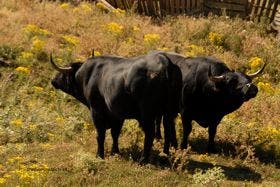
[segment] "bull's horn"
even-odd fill
[[[54,68],[58,71],[62,73],[65,73],[70,71],[73,69],[71,67],[67,67],[63,68],[57,66],[54,62],[52,56],[52,52],[50,55],[50,62]]]
[[[220,82],[224,80],[225,76],[224,75],[214,76],[212,75],[211,70],[211,65],[208,70],[208,76],[211,81],[216,82]]]
[[[256,72],[251,74],[247,74],[247,76],[248,76],[252,79],[256,77],[262,73],[267,64],[265,63],[261,69],[260,69]]]

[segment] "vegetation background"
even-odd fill
[[[198,18],[181,16],[175,17],[166,17],[162,22],[156,22],[150,18],[121,10],[108,13],[100,3],[96,5],[84,3],[75,6],[71,4],[54,2],[29,0],[0,0],[0,56],[9,66],[0,66],[0,186],[74,186],[78,185],[123,186],[185,186],[190,185],[229,186],[280,186],[280,180],[280,64],[280,42],[271,35],[266,34],[266,24],[262,23],[247,22],[237,18],[230,19],[226,16],[218,17]],[[206,154],[207,130],[195,124],[190,139],[191,147],[187,150],[171,150],[171,155],[168,157],[162,153],[163,141],[155,141],[150,165],[141,166],[137,163],[142,149],[143,135],[135,120],[126,120],[120,139],[121,155],[110,156],[111,139],[108,133],[106,139],[106,156],[104,161],[95,157],[96,149],[96,132],[93,126],[87,109],[71,97],[53,88],[50,82],[56,73],[50,65],[48,57],[52,51],[55,55],[55,61],[62,66],[72,61],[82,61],[91,55],[91,50],[95,48],[95,55],[111,54],[129,57],[144,54],[153,49],[172,51],[188,56],[210,55],[222,59],[230,68],[252,73],[264,64],[268,63],[265,73],[255,81],[259,89],[257,97],[247,102],[237,111],[226,116],[219,126],[216,141],[220,150],[219,154]],[[180,141],[182,134],[182,126],[179,116],[176,120],[177,135]]]

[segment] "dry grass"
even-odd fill
[[[176,18],[167,18],[159,24],[155,24],[150,18],[128,13],[108,14],[89,4],[85,4],[75,7],[71,5],[65,6],[57,3],[29,1],[0,0],[0,56],[11,63],[10,67],[0,67],[0,185],[14,186],[18,185],[53,186],[99,185],[142,186],[183,186],[200,183],[214,186],[218,185],[225,186],[229,185],[238,186],[246,184],[251,185],[278,186],[280,178],[280,120],[279,116],[280,108],[280,65],[280,44],[273,36],[265,34],[265,26],[236,19],[231,20],[223,17],[196,18],[180,16]],[[101,54],[112,54],[126,56],[134,56],[143,54],[153,49],[159,49],[178,52],[187,55],[211,55],[222,59],[232,68],[247,71],[255,71],[250,61],[251,57],[259,57],[261,61],[269,63],[264,75],[255,81],[259,86],[260,91],[257,97],[246,103],[237,111],[225,117],[219,126],[216,140],[221,151],[215,155],[205,154],[205,144],[207,137],[207,130],[195,125],[191,137],[191,148],[185,151],[173,150],[169,158],[162,153],[162,142],[155,142],[150,164],[140,167],[137,161],[143,146],[143,134],[135,121],[128,120],[124,126],[120,139],[121,156],[109,156],[111,141],[109,131],[106,137],[106,159],[100,160],[95,158],[96,147],[95,132],[87,109],[69,96],[52,88],[50,81],[55,73],[48,63],[48,54],[54,51],[57,63],[66,64],[73,60],[82,60],[90,56],[93,48]],[[177,119],[177,128],[178,138],[182,135],[181,121]]]

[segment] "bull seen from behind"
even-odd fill
[[[164,151],[168,153],[170,141],[170,129],[174,127],[173,119],[177,116],[182,82],[182,75],[179,67],[175,65],[163,54],[150,54],[132,58],[126,58],[115,56],[101,56],[88,58],[85,63],[77,62],[71,63],[69,67],[57,67],[51,56],[50,61],[53,66],[58,72],[51,82],[54,87],[61,90],[66,93],[71,95],[89,108],[93,122],[97,131],[97,138],[98,146],[97,155],[104,159],[104,142],[106,129],[111,129],[111,133],[113,141],[111,153],[119,153],[118,139],[125,119],[137,119],[145,134],[144,145],[144,149],[141,161],[147,162],[153,143],[155,132],[155,118],[160,114],[164,115],[165,138]]]
[[[182,72],[183,83],[182,90],[181,107],[180,111],[183,125],[183,136],[181,146],[181,148],[187,148],[189,134],[192,132],[192,122],[193,120],[203,127],[208,128],[209,141],[208,144],[208,152],[217,152],[214,141],[218,125],[224,116],[236,110],[244,103],[257,95],[258,89],[252,82],[252,79],[261,74],[265,67],[265,64],[258,72],[251,74],[247,74],[237,71],[229,69],[221,60],[211,57],[185,57],[175,53],[168,52],[154,51],[153,54],[164,54],[175,64],[179,66]],[[158,117],[156,123],[156,137],[160,138],[160,117]],[[172,134],[172,142],[176,142],[176,135]]]

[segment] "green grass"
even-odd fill
[[[159,25],[154,24],[148,17],[139,16],[129,12],[125,14],[113,14],[103,12],[93,5],[85,4],[75,7],[71,5],[66,8],[57,3],[28,1],[0,0],[0,58],[10,63],[8,67],[0,67],[0,186],[66,186],[89,185],[112,186],[183,186],[204,184],[208,186],[280,186],[280,115],[280,87],[279,83],[280,77],[280,47],[279,42],[273,36],[265,34],[265,26],[250,22],[222,17],[194,18],[181,16],[174,18],[168,17]],[[207,130],[195,124],[190,139],[190,148],[186,150],[172,150],[169,157],[162,153],[163,141],[155,141],[150,163],[141,167],[138,163],[143,147],[143,133],[134,120],[126,120],[119,142],[121,151],[120,155],[110,156],[110,150],[112,141],[108,130],[105,145],[105,159],[101,160],[95,157],[97,147],[96,132],[87,109],[70,96],[54,89],[49,83],[56,73],[48,61],[48,53],[53,52],[57,63],[64,65],[73,60],[83,60],[91,55],[92,47],[97,53],[119,55],[128,57],[144,54],[153,49],[159,49],[178,52],[185,55],[210,55],[222,59],[230,68],[251,72],[266,62],[268,63],[265,73],[255,81],[260,90],[257,97],[247,102],[238,110],[224,118],[219,126],[216,141],[220,152],[216,154],[206,154]],[[182,135],[182,126],[179,117],[176,121],[177,136],[180,143]],[[255,60],[255,65],[249,60],[259,56],[260,64]]]

